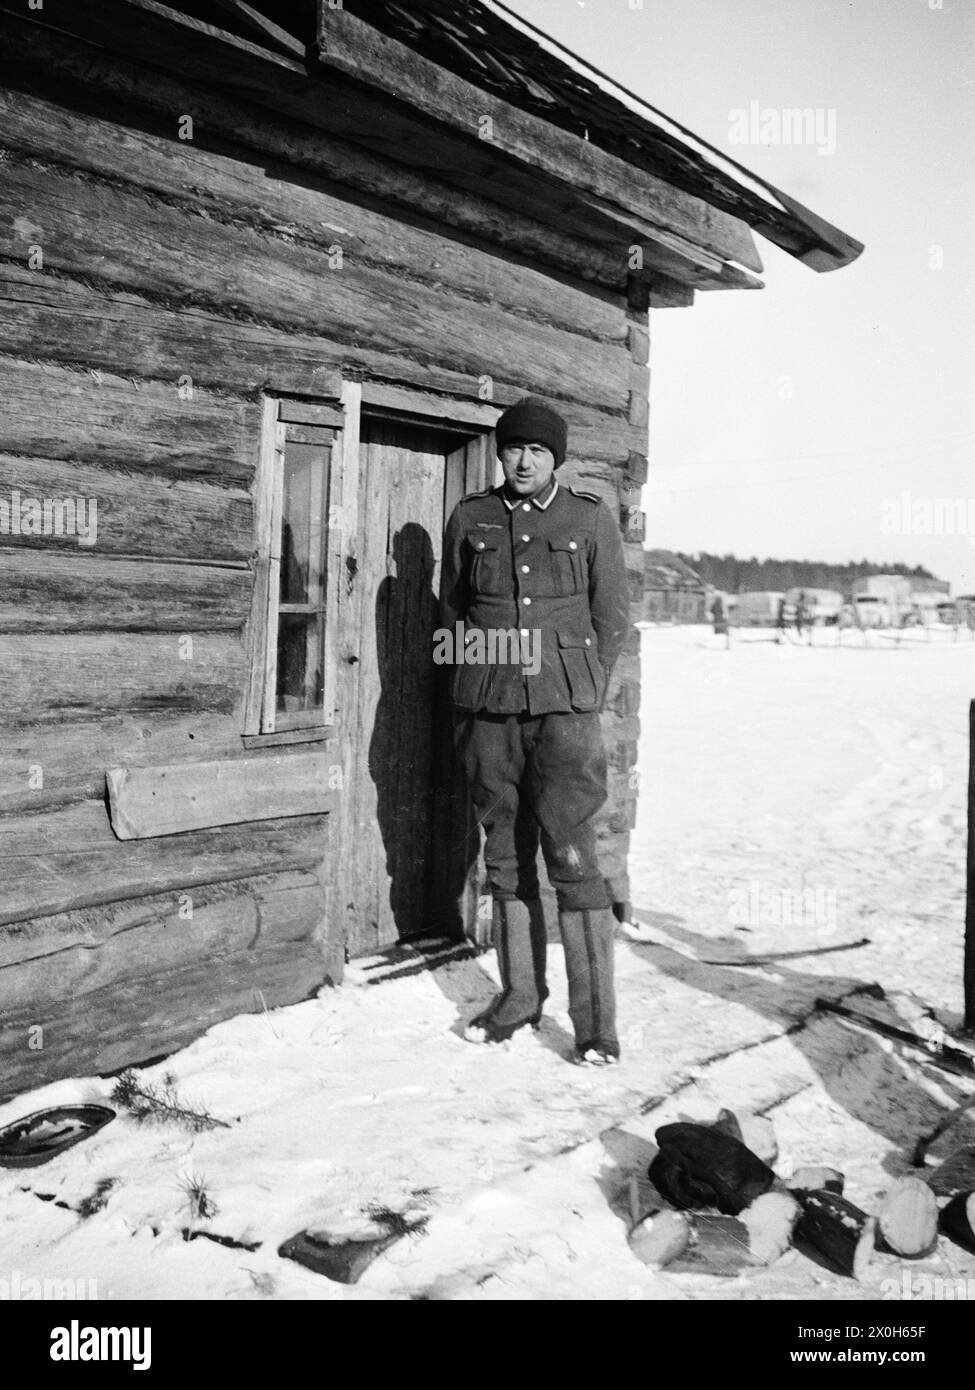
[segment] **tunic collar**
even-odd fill
[[[548,486],[539,494],[527,500],[540,510],[544,510],[548,508],[554,498],[558,489],[558,483],[554,474]],[[510,500],[505,485],[501,491],[502,500],[509,511],[513,511],[518,504],[523,504],[526,499],[519,497]]]

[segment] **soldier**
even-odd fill
[[[776,636],[775,640],[777,644],[781,644],[784,639],[787,625],[786,611],[787,607],[784,595],[778,600],[776,623]]]
[[[807,604],[805,592],[803,591],[799,593],[796,606],[795,615],[795,624],[797,635],[801,642],[807,624],[811,627],[811,620]]]
[[[445,534],[441,589],[441,622],[452,631],[462,624],[466,641],[491,651],[490,637],[499,630],[517,633],[522,647],[515,660],[485,664],[460,662],[451,674],[451,699],[458,712],[455,737],[478,818],[485,831],[485,859],[493,903],[492,928],[503,991],[469,1026],[467,1036],[474,1041],[502,1042],[527,1023],[537,1027],[547,993],[545,978],[546,933],[536,869],[539,843],[557,900],[569,987],[569,1005],[579,1062],[604,1063],[619,1059],[613,979],[614,920],[610,895],[596,858],[594,818],[607,797],[607,768],[599,718],[611,672],[629,629],[629,605],[621,535],[614,517],[597,496],[558,483],[554,473],[566,456],[567,428],[564,419],[540,399],[528,396],[502,414],[495,431],[505,484],[462,499],[449,519]],[[527,650],[538,652],[528,665]]]

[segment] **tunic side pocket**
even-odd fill
[[[598,704],[601,682],[597,675],[599,665],[594,648],[592,638],[559,631],[558,636],[560,656],[567,680],[572,708],[580,712],[594,710]]]

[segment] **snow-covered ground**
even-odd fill
[[[975,1088],[883,1040],[811,1011],[817,996],[841,997],[865,982],[923,997],[952,1025],[961,1012],[968,701],[975,695],[975,642],[873,639],[872,646],[777,646],[766,632],[737,632],[730,651],[704,627],[644,631],[640,818],[632,843],[633,902],[649,941],[619,940],[617,958],[623,1064],[610,1070],[574,1069],[560,953],[552,947],[550,1000],[543,1028],[491,1049],[465,1043],[461,1026],[494,992],[493,955],[377,986],[349,985],[292,1008],[230,1020],[146,1075],[176,1074],[181,1095],[234,1124],[200,1134],[120,1117],[99,1134],[41,1168],[0,1171],[0,1293],[29,1279],[78,1281],[77,1293],[106,1298],[468,1299],[896,1298],[903,1295],[904,1265],[879,1255],[863,1285],[841,1279],[792,1250],[774,1266],[732,1279],[646,1270],[625,1242],[632,1177],[643,1200],[655,1128],[679,1115],[712,1120],[721,1106],[767,1111],[779,1141],[778,1172],[827,1163],[847,1173],[847,1195],[867,1209],[908,1166],[914,1141]],[[394,1243],[352,1288],[330,1282],[275,1253],[300,1228],[355,1235],[383,1230],[377,1210],[429,1218],[424,1232]],[[0,1107],[0,1124],[52,1102],[107,1098],[112,1082],[88,1078],[57,1083]],[[975,1258],[945,1243],[908,1273],[975,1280]],[[931,1161],[975,1140],[975,1124],[963,1120],[934,1148]],[[186,1187],[200,1179],[216,1209],[206,1220],[191,1214]],[[75,1208],[99,1189],[105,1204],[86,1217]],[[919,1011],[902,998],[898,1009],[913,1027]],[[737,964],[744,952],[764,958],[760,967]],[[220,1244],[198,1231],[253,1247]]]

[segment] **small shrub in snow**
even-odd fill
[[[197,1220],[208,1220],[218,1214],[218,1208],[207,1189],[207,1178],[202,1175],[195,1175],[191,1173],[182,1178],[182,1185],[186,1195],[192,1219]]]
[[[147,1122],[173,1122],[196,1132],[219,1127],[230,1127],[226,1121],[216,1118],[206,1108],[188,1106],[177,1092],[177,1079],[174,1073],[165,1073],[161,1086],[142,1079],[134,1069],[127,1069],[120,1074],[111,1095],[112,1101],[129,1112],[137,1120]]]

